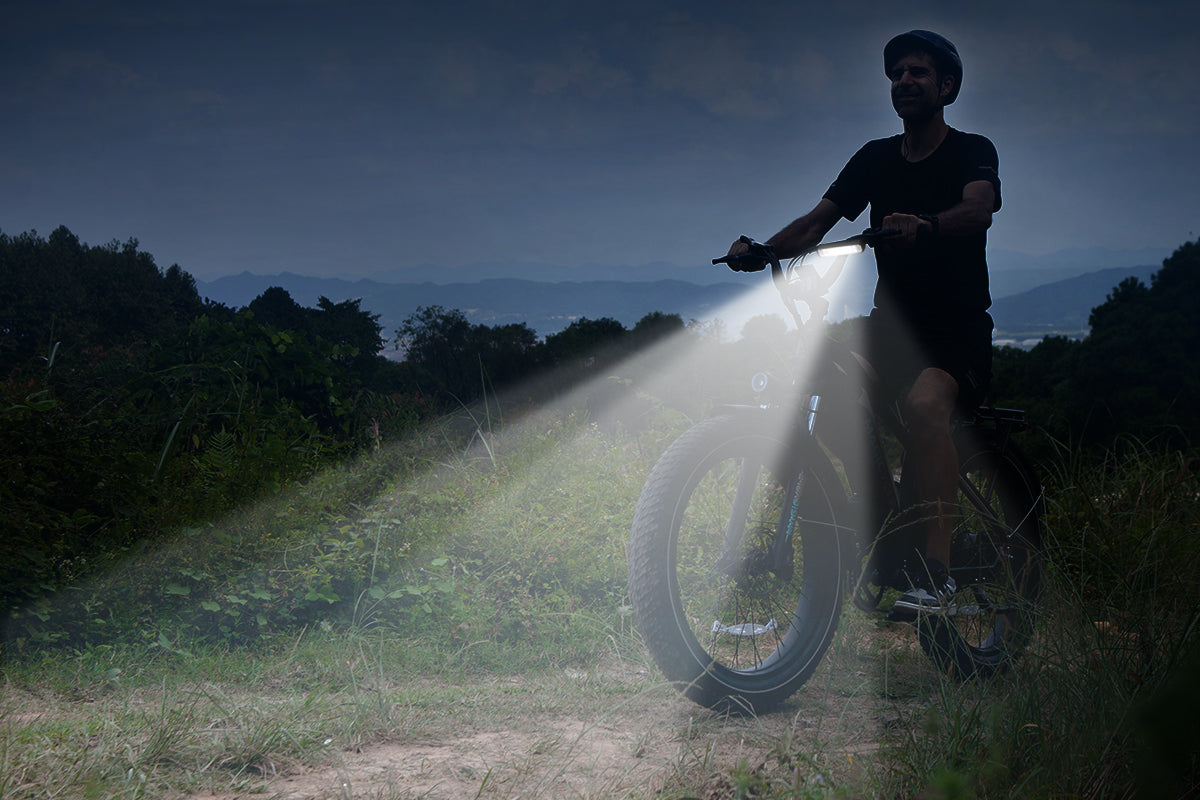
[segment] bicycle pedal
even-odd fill
[[[861,587],[853,593],[852,599],[855,606],[861,611],[869,613],[874,613],[880,611],[880,605],[883,593],[881,589],[878,594],[872,594],[866,587]]]

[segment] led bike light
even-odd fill
[[[816,250],[817,254],[822,257],[836,257],[854,255],[862,253],[865,249],[865,245],[861,242],[853,241],[843,241],[820,246]]]

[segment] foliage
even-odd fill
[[[329,469],[261,504],[238,511],[221,521],[188,527],[109,566],[105,573],[59,593],[41,597],[10,617],[6,638],[17,651],[117,642],[183,649],[202,642],[248,643],[269,634],[315,626],[385,627],[413,635],[425,633],[450,643],[481,639],[506,644],[555,630],[565,635],[575,627],[562,621],[580,610],[612,617],[625,591],[623,553],[627,506],[636,494],[646,465],[632,469],[630,453],[573,418],[539,414],[499,431],[479,430],[474,442],[445,438],[411,440],[367,454],[360,461]],[[599,472],[609,473],[605,493],[593,491]],[[573,464],[590,463],[593,473],[573,473]]]
[[[282,287],[271,287],[266,290],[247,307],[257,320],[279,331],[303,332],[315,341],[326,344],[332,359],[350,366],[367,361],[383,349],[382,327],[378,322],[378,314],[371,314],[360,309],[361,298],[336,303],[323,296],[319,298],[316,310],[305,308],[296,303]]]
[[[1091,334],[1081,342],[1049,337],[1027,353],[1009,347],[997,352],[994,386],[997,403],[1029,408],[1053,438],[1103,450],[1119,436],[1162,437],[1176,446],[1200,437],[1200,371],[1196,364],[1200,349],[1200,326],[1195,325],[1195,310],[1200,303],[1200,241],[1183,244],[1153,276],[1149,288],[1133,277],[1120,283],[1090,315]]]
[[[92,248],[61,227],[45,241],[33,232],[0,239],[0,464],[9,478],[0,488],[0,502],[6,510],[0,552],[0,610],[27,606],[46,594],[67,589],[143,550],[154,550],[187,530],[196,530],[319,470],[409,433],[421,421],[532,377],[525,399],[551,397],[571,383],[600,375],[617,358],[684,330],[681,319],[652,313],[629,332],[613,320],[581,320],[542,343],[526,325],[470,326],[460,312],[421,308],[398,332],[408,360],[398,364],[379,355],[384,343],[378,317],[361,309],[359,300],[337,302],[321,297],[316,308],[301,308],[282,287],[271,287],[241,311],[199,300],[192,278],[176,265],[161,271],[135,241]],[[611,345],[603,357],[590,348]]]
[[[642,318],[630,331],[613,318],[575,320],[564,329],[539,341],[534,331],[523,323],[492,326],[470,323],[463,312],[434,306],[419,308],[404,321],[396,332],[396,344],[425,392],[443,398],[442,408],[447,409],[481,399],[486,394],[511,390],[526,381],[527,396],[537,399],[596,376],[617,362],[685,330],[681,317],[654,311]],[[551,371],[555,375],[548,388],[544,379]]]
[[[434,306],[420,308],[406,320],[397,331],[397,345],[404,352],[406,361],[427,377],[425,391],[465,403],[482,396],[486,390],[507,386],[530,373],[533,365],[528,355],[536,343],[536,333],[525,324],[513,324],[492,328],[482,325],[471,325],[461,311]]]
[[[258,307],[265,319],[199,301],[193,279],[176,266],[161,272],[135,242],[90,248],[61,227],[46,242],[32,233],[0,237],[0,464],[7,478],[0,487],[0,504],[5,510],[0,548],[0,611],[108,568],[131,550],[160,540],[182,526],[202,522],[410,427],[428,408],[408,388],[400,367],[379,357],[380,325],[354,302],[332,303],[323,297],[317,309],[299,309],[282,290],[268,292]]]
[[[0,233],[0,375],[6,375],[60,345],[57,357],[72,366],[94,348],[131,347],[146,343],[188,324],[203,308],[193,279],[176,264],[162,272],[149,254],[138,250],[137,240],[89,248],[63,226],[58,228],[44,241],[32,232],[13,237]]]
[[[954,777],[972,797],[1181,797],[1200,783],[1200,729],[1193,722],[1198,695],[1193,672],[1200,649],[1200,587],[1194,578],[1200,566],[1200,473],[1192,459],[1162,447],[1125,440],[1099,463],[1067,451],[1044,463],[1059,488],[1049,499],[1045,548],[1048,570],[1035,642],[1011,673],[997,684],[943,684],[939,701],[888,753],[895,760],[890,780],[896,793],[905,797],[924,788],[937,773]]]

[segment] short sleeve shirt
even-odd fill
[[[902,156],[902,135],[868,142],[851,158],[823,197],[833,201],[846,219],[853,221],[870,205],[870,225],[877,228],[888,213],[938,214],[960,203],[966,184],[987,179],[995,188],[994,212],[1000,210],[1001,200],[997,153],[992,143],[983,136],[950,129],[939,148],[921,162],[910,162]],[[949,330],[987,311],[991,303],[985,253],[986,232],[963,237],[940,236],[913,249],[876,250],[878,277],[874,305],[883,312],[897,314],[909,324],[927,330]]]

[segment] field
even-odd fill
[[[1119,443],[1104,457],[1082,458],[1066,447],[1043,468],[1048,488],[1047,590],[1035,642],[1013,671],[987,683],[955,683],[924,659],[909,628],[847,609],[837,637],[818,673],[780,712],[758,718],[725,717],[694,706],[662,682],[633,629],[625,591],[625,543],[633,502],[653,458],[689,420],[649,405],[636,417],[602,425],[571,407],[497,420],[478,410],[328,473],[228,519],[181,533],[160,549],[132,554],[121,569],[25,613],[24,635],[5,644],[0,702],[0,798],[99,797],[460,798],[1184,797],[1199,792],[1200,695],[1193,682],[1200,601],[1200,481],[1189,457],[1138,443]]]

